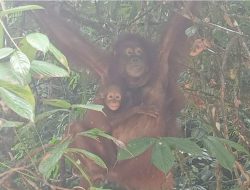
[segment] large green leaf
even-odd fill
[[[249,155],[250,153],[250,152],[241,145],[232,141],[229,140],[216,137],[210,137],[216,139],[221,142],[224,143],[240,152],[243,152]]]
[[[59,67],[54,64],[48,63],[47,62],[34,60],[31,64],[31,69],[32,73],[33,73],[39,76],[39,78],[57,77],[68,77],[69,75],[69,73],[65,70],[63,68]]]
[[[158,169],[162,171],[163,171],[166,175],[173,166],[175,160],[172,152],[171,151],[170,147],[166,144],[163,143],[159,141],[154,144],[152,152],[152,162]]]
[[[17,84],[22,85],[22,84],[17,78],[13,71],[13,69],[12,69],[10,64],[8,63],[0,63],[0,80],[8,82],[13,84]]]
[[[2,87],[0,87],[0,95],[1,99],[5,102],[7,106],[15,112],[22,117],[26,118],[32,121],[34,121],[34,110],[32,105],[27,102],[27,101],[13,93],[7,90]]]
[[[22,85],[26,84],[26,83],[30,68],[30,62],[27,56],[23,53],[19,51],[15,51],[17,52],[13,53],[10,59],[10,63],[13,70],[13,72],[19,81]]]
[[[68,147],[67,152],[79,153],[82,154],[88,158],[93,161],[98,165],[103,168],[107,169],[107,167],[103,160],[98,156],[86,150],[77,148],[69,148]]]
[[[2,59],[9,56],[11,54],[15,51],[13,48],[9,48],[5,47],[6,48],[1,48],[0,51],[0,59]]]
[[[34,48],[28,43],[26,38],[23,38],[19,43],[19,47],[24,54],[30,59],[28,60],[34,60],[36,56],[37,50]]]
[[[3,10],[5,11],[0,11],[0,17],[10,14],[16,13],[24,11],[32,10],[43,9],[41,6],[35,5],[28,5],[24,6],[21,6],[9,9]]]
[[[161,140],[163,143],[167,143],[169,146],[177,149],[181,151],[195,155],[198,155],[202,153],[202,151],[200,147],[195,143],[189,139],[185,138],[166,137],[165,138],[161,138]]]
[[[35,99],[33,94],[32,91],[29,86],[22,86],[11,84],[7,82],[3,81],[0,80],[0,87],[3,87],[13,93],[22,98],[32,106],[32,107],[34,111],[35,105]]]
[[[144,137],[146,138],[142,138],[136,139],[131,141],[127,144],[126,149],[119,149],[117,157],[118,160],[123,160],[132,158],[141,154],[147,150],[154,142],[154,139],[152,138]]]
[[[204,144],[207,148],[211,155],[214,156],[223,167],[231,171],[234,163],[235,162],[235,158],[234,157],[225,147],[219,140],[211,136],[209,136],[203,140]]]
[[[68,62],[66,58],[54,45],[50,43],[49,50],[55,57],[68,71],[70,70],[69,67]]]
[[[16,121],[12,121],[6,120],[2,118],[0,118],[0,131],[2,127],[3,128],[6,128],[19,127],[23,125],[23,122]]]
[[[26,36],[26,38],[27,42],[33,47],[38,50],[43,52],[45,54],[49,49],[50,43],[48,37],[46,35],[39,33],[32,33]]]
[[[58,162],[61,158],[64,152],[65,152],[71,141],[69,139],[61,143],[56,145],[53,149],[46,154],[40,163],[38,168],[41,173],[47,178],[51,175],[51,173],[54,169],[56,166]]]
[[[71,106],[73,107],[71,108],[80,108],[93,110],[101,112],[104,112],[102,111],[104,107],[103,105],[93,104],[88,104],[84,105],[80,104],[75,104]]]
[[[68,102],[64,100],[56,99],[44,99],[43,102],[44,104],[53,106],[61,108],[69,109],[71,106],[72,105]]]

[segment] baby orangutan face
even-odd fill
[[[106,107],[112,111],[116,111],[121,107],[122,97],[122,93],[120,87],[115,85],[111,85],[111,86],[107,88],[106,93],[104,97],[104,102]]]

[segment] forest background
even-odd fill
[[[171,153],[173,158],[171,162],[158,155],[159,163],[167,164],[173,167],[176,184],[176,189],[229,189],[248,189],[250,185],[250,162],[249,158],[250,134],[249,130],[250,124],[250,53],[249,49],[250,21],[250,3],[245,1],[215,2],[201,2],[196,11],[195,18],[190,18],[194,24],[186,30],[186,36],[192,40],[192,47],[186,70],[180,75],[179,82],[182,91],[186,98],[186,105],[179,115],[178,120],[185,133],[185,138],[191,139],[195,144],[189,147],[178,141],[181,151],[173,148]],[[62,137],[66,126],[73,121],[83,116],[86,108],[91,109],[101,110],[100,106],[88,105],[89,101],[93,98],[97,88],[97,78],[83,65],[81,72],[74,71],[74,67],[53,43],[53,39],[49,39],[41,29],[30,12],[41,8],[35,2],[1,1],[0,22],[0,154],[0,189],[48,189],[57,186],[59,182],[60,159],[68,150],[68,141],[64,141]],[[121,32],[131,32],[138,33],[156,43],[162,33],[170,12],[182,13],[183,2],[123,1],[58,1],[53,4],[55,10],[61,17],[69,22],[94,44],[108,51],[112,51],[112,44]],[[70,179],[66,182],[68,189],[76,184],[76,179]],[[76,161],[70,160],[67,167],[75,165]],[[92,158],[98,162],[97,157]]]

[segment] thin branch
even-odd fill
[[[225,108],[225,95],[226,85],[224,76],[224,72],[227,61],[230,54],[230,51],[234,44],[237,39],[238,41],[238,36],[233,36],[227,45],[223,58],[221,66],[221,72],[220,76],[221,84],[221,100],[220,98],[221,103],[221,107],[223,118],[223,131],[226,139],[227,138],[228,140],[228,136],[227,119],[227,114]]]
[[[125,26],[127,27],[131,25],[141,18],[148,14],[149,13],[153,10],[155,9],[155,7],[153,7],[143,13],[141,14],[140,14],[134,18],[135,19],[131,21]],[[156,8],[158,8],[160,6],[158,5]]]
[[[11,41],[18,50],[21,51],[20,49],[14,41],[12,37],[10,35],[7,29],[2,21],[0,19],[0,24],[1,24],[5,32]]]
[[[216,178],[216,190],[222,190],[222,174],[221,167],[219,163],[217,163],[216,166],[215,170],[216,168],[216,174],[215,172]]]
[[[202,21],[202,20],[196,17],[192,17],[192,18],[187,15],[181,15],[183,16],[195,23],[198,24],[202,24],[202,25],[214,28],[218,28],[227,32],[242,36],[246,36],[241,32],[232,30],[225,27],[223,27],[219,25],[209,22]],[[181,13],[176,13],[179,14]]]
[[[250,174],[245,171],[243,166],[237,161],[235,163],[236,170],[237,168],[244,177],[245,178],[245,182],[242,182],[242,185],[248,187],[249,187],[250,181]]]
[[[225,30],[227,32],[233,33],[241,36],[245,35],[241,32],[232,30],[221,26],[213,23],[210,23],[202,22],[203,24],[209,26],[216,27],[220,29]]]

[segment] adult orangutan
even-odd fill
[[[134,114],[134,116],[118,125],[111,131],[113,136],[126,144],[133,139],[141,137],[156,137],[165,136],[167,132],[165,125],[166,122],[164,112],[165,108],[163,103],[166,98],[165,94],[164,83],[165,79],[161,78],[153,73],[159,73],[163,72],[165,68],[161,71],[159,65],[158,66],[159,60],[156,56],[150,56],[154,50],[147,45],[145,40],[134,35],[127,35],[122,40],[118,40],[118,44],[116,45],[115,60],[115,65],[111,68],[111,72],[115,67],[115,71],[125,78],[130,91],[137,96],[137,100],[134,104],[140,104],[153,106],[158,110],[159,114],[157,118],[148,117],[147,115]],[[127,189],[148,190],[156,189],[157,190],[167,187],[172,190],[173,186],[173,180],[171,172],[166,176],[163,172],[159,171],[151,162],[151,151],[149,150],[136,158],[118,162],[112,169],[108,175],[109,180],[117,182]],[[169,123],[172,127],[175,123]],[[143,181],[143,183],[139,183],[139,181]]]
[[[172,90],[176,90],[175,81],[176,77],[178,75],[177,70],[173,69],[175,63],[173,57],[176,52],[172,49],[175,37],[179,34],[175,32],[178,27],[172,23],[173,28],[166,31],[166,36],[162,39],[163,43],[160,47],[160,52],[154,61],[155,63],[154,71],[158,75],[151,75],[149,82],[145,76],[146,75],[139,75],[145,79],[141,86],[136,86],[130,85],[130,89],[141,92],[143,104],[155,106],[159,111],[159,116],[157,119],[151,118],[145,115],[140,115],[136,114],[128,120],[115,127],[112,134],[118,139],[126,143],[136,138],[143,137],[156,137],[177,135],[176,131],[176,111],[181,108],[176,107],[173,111],[170,106],[177,104],[180,96],[172,96],[178,92]],[[173,180],[171,172],[167,175],[155,168],[151,163],[151,151],[149,150],[134,159],[132,159],[118,162],[109,174],[109,179],[113,180],[126,187],[127,189],[146,190],[157,189],[155,190],[166,189],[173,189]],[[135,39],[131,38],[132,39],[127,38],[125,42],[119,46],[120,48],[118,54],[122,60],[124,54],[129,57],[128,53],[130,49],[134,50],[134,55],[137,49],[142,49],[146,55],[150,53],[150,49],[147,50],[144,46],[139,44]],[[129,69],[124,66],[132,63],[125,63],[122,61],[115,61],[120,64],[120,68],[118,64],[118,69],[127,68],[122,71],[127,72],[125,76],[129,77],[128,73]],[[141,80],[133,76],[127,80],[128,85]],[[177,72],[175,74],[168,75],[168,70]],[[135,66],[135,70],[139,70],[140,66]],[[177,21],[182,17],[176,17]],[[171,89],[171,94],[167,91]],[[143,181],[143,183],[139,183],[138,181]],[[174,79],[168,76],[175,77]],[[145,68],[145,74],[147,71]]]

